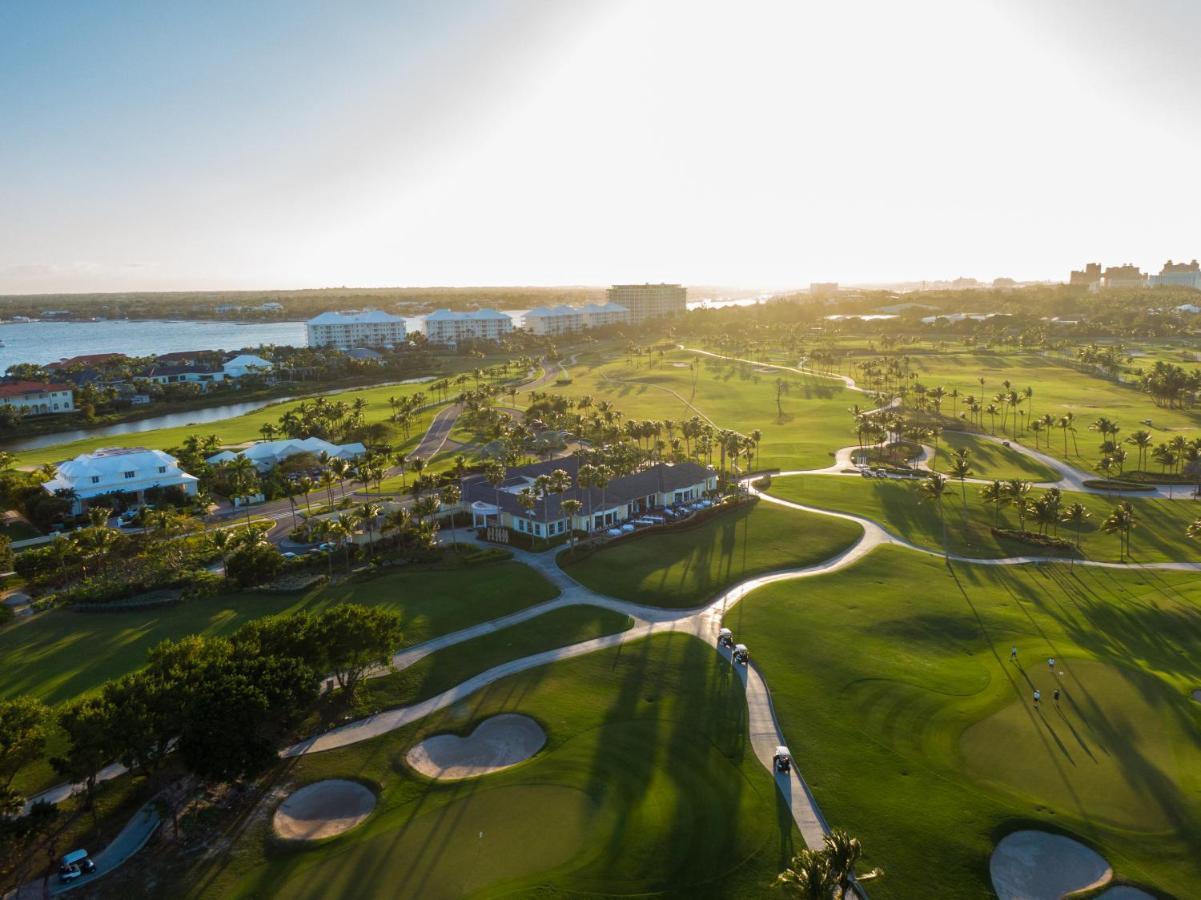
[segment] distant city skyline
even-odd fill
[[[1191,114],[1201,72],[1192,44],[1201,9],[1181,0],[1128,4],[1112,0],[826,4],[670,2],[485,0],[327,5],[310,2],[67,5],[7,4],[0,13],[0,294],[439,285],[594,285],[649,281],[784,289],[821,281],[870,284],[999,277],[1060,281],[1090,260],[1147,269],[1201,255],[1191,216],[1201,192],[1191,175],[1200,127]]]

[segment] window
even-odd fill
[[[132,479],[136,477],[136,471],[127,471],[123,473],[125,479]]]
[[[97,484],[101,481],[100,476],[91,476],[91,483],[93,484]]]
[[[167,470],[167,466],[159,466],[158,469],[158,473],[161,474],[165,474]]]

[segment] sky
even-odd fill
[[[700,0],[463,0],[448,2],[63,2],[0,1],[0,293],[448,285],[595,285],[636,280],[787,289],[818,281],[873,283],[972,276],[1059,280],[1088,260],[1157,270],[1164,260],[1201,257],[1198,178],[1201,4],[1177,0],[974,0],[715,2]]]

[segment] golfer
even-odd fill
[[[1041,697],[1040,691],[1036,689],[1033,694],[1033,702],[1035,707],[1038,708]]]
[[[1017,661],[1018,649],[1016,645],[1011,647],[1010,657],[1011,661]]]
[[[1055,669],[1055,659],[1052,657],[1048,659],[1049,670],[1053,673]]]
[[[1060,689],[1055,689],[1053,693],[1053,699],[1057,705],[1059,701],[1060,697]]]

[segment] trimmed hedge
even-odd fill
[[[1078,553],[1075,543],[1070,540],[1056,536],[1014,529],[994,528],[990,530],[995,537],[1002,538],[1037,547],[1052,548],[1066,551],[1072,554]]]

